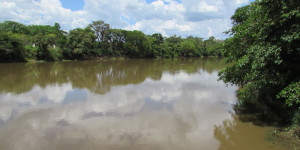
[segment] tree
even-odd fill
[[[166,42],[174,44],[178,44],[178,43],[182,42],[182,38],[179,36],[173,35],[175,36],[171,36],[165,39]]]
[[[205,46],[202,38],[190,36],[186,38],[182,38],[176,35],[165,38],[159,33],[155,33],[151,35],[146,35],[140,31],[127,31],[120,29],[110,29],[110,25],[100,20],[98,21],[94,21],[84,29],[77,28],[68,32],[61,30],[60,24],[55,22],[53,26],[47,25],[29,25],[27,26],[17,22],[7,21],[0,23],[0,30],[3,34],[7,32],[12,33],[13,37],[18,37],[18,38],[25,48],[25,55],[26,59],[54,60],[69,59],[73,59],[85,57],[86,58],[96,56],[122,56],[136,58],[154,58],[161,57],[166,58],[183,56],[192,57],[204,55],[206,56],[211,55],[219,55],[219,48],[215,48],[220,45],[215,39],[207,41]],[[208,48],[209,54],[207,51]]]
[[[34,36],[40,33],[41,34],[45,35],[48,34],[53,33],[53,34],[57,31],[57,27],[55,27],[48,25],[29,25],[28,27],[30,31],[30,35],[33,36]]]
[[[219,56],[223,55],[221,53],[221,47],[223,43],[223,41],[221,40],[215,40],[217,39],[213,36],[210,37],[210,38],[204,41],[204,44],[202,54],[205,56]]]
[[[169,50],[172,54],[172,57],[182,56],[181,42],[183,42],[183,39],[179,36],[174,35],[174,36],[167,37],[164,42],[164,46],[163,48],[168,49],[168,52]]]
[[[117,29],[110,29],[109,34],[109,42],[112,48],[113,54],[114,55],[120,56],[124,54],[123,47],[123,45],[125,41],[125,36],[126,32],[125,30]]]
[[[108,30],[110,29],[109,24],[106,24],[104,21],[101,20],[97,21],[93,21],[91,25],[90,23],[88,27],[90,27],[96,36],[98,41],[101,42],[103,42],[105,37]]]
[[[124,46],[125,51],[126,51],[128,56],[134,58],[141,58],[147,56],[149,52],[150,54],[149,44],[147,40],[146,36],[143,32],[134,30],[136,31],[126,31],[125,41]]]
[[[0,61],[24,61],[24,53],[25,49],[21,39],[20,39],[15,35],[9,32],[0,32]]]
[[[54,29],[54,33],[53,33],[56,37],[55,43],[53,43],[57,45],[61,48],[65,47],[67,40],[66,36],[67,32],[63,31],[60,26],[59,23],[55,23],[53,27]]]
[[[54,25],[54,27],[55,31],[59,31],[61,29],[60,24],[56,22]]]
[[[290,111],[296,111],[299,106],[299,97],[300,91],[295,91],[290,93],[284,92],[289,87],[299,86],[300,72],[300,48],[300,25],[299,27],[300,17],[299,11],[300,9],[300,2],[297,0],[287,0],[283,1],[271,0],[258,0],[248,5],[237,9],[232,17],[233,26],[227,33],[233,37],[226,39],[223,47],[225,56],[228,62],[232,62],[234,64],[219,73],[220,78],[227,83],[236,84],[248,90],[241,90],[244,91],[253,91],[252,95],[256,95],[256,98],[263,100],[267,103],[268,99],[272,99],[274,103],[281,105],[280,101],[274,101],[279,93],[283,91],[277,98],[287,98],[286,103],[290,104],[291,108],[281,108]],[[285,94],[294,94],[289,96]]]
[[[12,21],[6,21],[2,23],[0,23],[0,32],[8,32],[22,34],[29,34],[30,32],[30,31],[26,25],[16,22]]]
[[[154,39],[155,37],[154,43],[158,45],[163,43],[164,41],[164,39],[160,33],[155,33],[151,35]]]
[[[96,36],[94,35],[92,30],[88,27],[84,29],[77,28],[77,29],[70,30],[69,37],[68,35],[67,48],[71,51],[66,53],[69,53],[64,55],[72,56],[74,55],[75,57],[80,58],[84,56],[88,56],[90,53],[90,51],[94,49],[95,42]]]
[[[37,59],[42,60],[52,60],[50,61],[54,60],[51,56],[50,51],[49,53],[49,49],[50,45],[49,44],[54,42],[55,38],[51,34],[49,37],[45,35],[44,35],[41,33],[38,34],[33,37],[33,41],[36,45],[38,47],[37,54]],[[51,43],[48,43],[49,42]]]
[[[183,55],[187,57],[192,57],[197,55],[197,50],[195,44],[193,40],[185,40],[181,43],[181,47]]]

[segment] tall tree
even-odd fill
[[[101,20],[97,20],[99,21],[94,21],[90,24],[89,25],[89,26],[94,32],[96,36],[98,41],[101,42],[103,42],[105,38],[107,32],[110,28],[109,24],[108,24]]]
[[[277,94],[277,98],[286,97],[286,103],[293,106],[295,109],[290,108],[286,110],[297,110],[300,102],[299,98],[300,92],[299,90],[288,90],[291,88],[300,86],[300,24],[299,26],[300,16],[299,12],[300,8],[300,0],[286,0],[282,1],[276,0],[258,0],[248,5],[237,9],[235,13],[231,18],[234,26],[226,32],[232,36],[225,41],[224,49],[224,53],[228,62],[233,62],[233,64],[219,73],[221,79],[227,83],[231,83],[236,84],[248,90],[245,91],[252,91],[252,95],[256,95],[259,98],[266,100],[269,98],[275,100]],[[280,101],[274,101],[272,102],[280,103]],[[281,92],[286,94],[279,94]]]
[[[124,54],[123,47],[123,45],[125,41],[125,36],[126,32],[125,30],[117,29],[110,29],[109,34],[109,42],[112,48],[113,54],[114,55],[118,55],[120,56]]]

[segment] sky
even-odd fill
[[[139,30],[147,34],[160,33],[166,37],[174,35],[186,37],[191,35],[206,38],[213,36],[219,39],[224,39],[228,36],[222,33],[232,27],[230,17],[233,15],[236,8],[249,4],[252,0],[0,0],[0,22],[8,20],[20,22],[25,24],[52,25],[56,22],[60,24],[62,29],[68,31],[71,29],[80,28],[84,28],[93,21],[102,20],[109,24],[111,28],[115,28],[129,30]]]

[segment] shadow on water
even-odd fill
[[[240,120],[239,115],[233,114],[232,115],[232,119],[224,120],[222,124],[223,125],[215,126],[214,131],[214,137],[220,142],[219,149],[220,150],[234,150],[232,149],[241,150],[255,150],[253,149],[262,150],[280,150],[285,149],[285,148],[274,145],[266,140],[266,133],[272,130],[272,128],[268,127],[253,126],[251,122],[243,122],[243,120]]]
[[[240,99],[234,106],[233,104],[233,108],[241,121],[246,122],[251,122],[256,125],[259,126],[267,126],[282,127],[290,123],[289,120],[291,119],[285,116],[291,116],[286,114],[291,113],[289,109],[287,109],[285,104],[284,103],[277,100],[277,101],[273,99],[268,96],[264,96],[264,98],[260,98],[263,96],[260,96],[256,99]]]
[[[219,150],[240,149],[246,150],[259,149],[269,150],[282,149],[289,149],[281,145],[275,145],[266,139],[274,137],[269,137],[271,132],[278,128],[286,125],[289,118],[283,117],[290,112],[288,109],[283,109],[284,105],[283,103],[276,101],[272,101],[271,97],[265,95],[263,99],[261,98],[264,96],[258,96],[258,99],[253,98],[252,95],[243,99],[239,99],[236,104],[232,106],[235,112],[232,116],[232,119],[228,119],[223,121],[222,125],[215,126],[214,133],[215,138],[220,142]]]
[[[110,60],[88,61],[55,62],[35,63],[22,63],[0,64],[0,92],[12,92],[18,94],[30,91],[37,85],[43,88],[50,84],[58,84],[71,83],[73,88],[85,88],[94,93],[103,94],[110,91],[111,86],[118,85],[136,84],[141,83],[147,78],[150,78],[154,80],[159,80],[164,72],[168,72],[172,74],[178,73],[179,71],[183,71],[189,74],[197,72],[201,69],[211,73],[225,67],[226,63],[223,59],[215,58],[207,58],[203,59],[199,58],[195,59],[181,58],[176,59],[169,59],[149,60],[145,59],[129,60]]]

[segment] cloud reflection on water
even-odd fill
[[[235,137],[234,133],[216,134],[218,130],[222,132],[228,126],[222,126],[224,121],[238,123],[238,126],[233,126],[230,131],[239,129],[245,125],[229,113],[233,111],[231,105],[236,102],[235,92],[238,87],[232,86],[226,87],[223,82],[217,80],[217,71],[226,66],[223,59],[164,59],[162,60],[118,60],[84,61],[32,64],[0,64],[0,149],[16,150],[21,149],[39,150],[62,149],[66,150],[87,149],[160,149],[164,150],[173,149],[229,149],[236,148],[235,145],[226,144],[228,140],[223,140],[223,136]],[[265,130],[258,127],[252,128],[252,124],[247,124],[243,130],[254,129],[256,133],[262,134]],[[243,136],[243,141],[252,140]],[[239,138],[231,138],[236,142]]]
[[[136,85],[132,84],[117,86],[112,87],[109,93],[101,95],[93,93],[86,89],[73,89],[69,83],[48,85],[44,88],[36,86],[31,91],[20,94],[16,94],[6,93],[1,95],[1,119],[8,123],[2,130],[0,147],[5,148],[14,145],[12,149],[24,148],[29,149],[69,149],[73,148],[77,149],[90,147],[94,148],[125,149],[136,149],[143,147],[143,149],[197,149],[202,148],[213,149],[217,149],[218,143],[214,138],[213,133],[215,124],[219,124],[225,119],[230,118],[229,112],[231,107],[227,107],[235,102],[235,97],[234,93],[236,87],[227,87],[221,82],[217,81],[217,71],[210,74],[203,70],[199,70],[199,73],[189,74],[183,71],[173,74],[166,72],[162,74],[161,80],[155,80],[148,78],[142,83]],[[4,138],[13,139],[13,141],[9,141]],[[17,115],[13,115],[13,112],[17,112]],[[23,136],[18,136],[21,132]],[[51,147],[49,143],[53,144]]]

